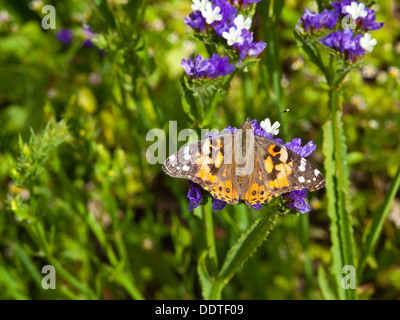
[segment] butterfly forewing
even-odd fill
[[[256,136],[256,157],[260,166],[264,181],[269,192],[273,194],[278,195],[296,190],[307,189],[314,191],[319,189],[325,186],[325,181],[321,173],[310,163],[304,158],[299,155],[295,152],[272,140],[260,136]]]
[[[226,133],[202,140],[182,148],[176,153],[170,156],[163,165],[163,170],[169,175],[174,177],[190,179],[199,184],[213,195],[213,197],[227,202],[233,204],[239,202],[239,192],[234,178],[233,161],[233,133]]]

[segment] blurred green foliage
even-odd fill
[[[179,61],[198,52],[205,54],[206,48],[189,36],[183,20],[190,12],[190,0],[124,0],[50,1],[0,0],[0,257],[0,299],[17,299],[95,298],[102,299],[201,299],[201,290],[197,273],[197,262],[206,246],[205,229],[200,208],[190,213],[187,209],[187,182],[167,177],[161,170],[161,165],[149,165],[144,155],[151,142],[145,141],[148,130],[158,127],[168,133],[169,121],[178,120],[178,129],[191,128],[199,131],[198,123],[182,112],[180,77],[183,71]],[[399,165],[400,153],[400,6],[396,0],[389,0],[376,4],[378,20],[386,22],[384,28],[374,33],[379,42],[373,53],[364,60],[364,67],[349,74],[343,102],[343,117],[350,169],[350,191],[355,241],[360,243],[364,231],[382,203]],[[331,264],[329,225],[325,190],[308,195],[312,211],[308,216],[280,216],[268,239],[224,290],[223,299],[323,299],[332,278],[317,277]],[[314,2],[286,0],[276,27],[280,49],[279,66],[286,105],[292,111],[286,115],[286,135],[314,141],[319,147],[310,160],[322,169],[322,126],[328,118],[327,93],[316,68],[301,56],[293,36],[293,30],[306,5],[313,9]],[[366,271],[358,290],[361,299],[400,299],[400,200],[397,196],[384,224],[375,254],[367,259]],[[228,94],[243,115],[262,120],[279,111],[274,81],[267,72],[271,50],[263,55],[262,62],[248,73],[236,74]],[[221,258],[259,216],[259,212],[238,205],[213,213],[217,251]],[[210,127],[219,129],[240,124],[240,117],[228,101],[220,97]],[[45,264],[55,265],[57,272],[57,290],[42,290],[40,271]],[[57,13],[57,30],[43,30],[41,24],[43,3],[54,5]],[[265,40],[261,25],[268,13],[259,5],[254,23],[255,38]],[[71,46],[64,45],[57,40],[56,32],[63,28],[72,29],[74,36]],[[84,48],[84,23],[97,33],[94,47]]]

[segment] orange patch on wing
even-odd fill
[[[272,159],[269,155],[268,158],[264,161],[264,165],[265,169],[267,172],[268,173],[272,173],[272,172],[274,168],[273,164]]]
[[[275,167],[277,171],[279,171],[277,178],[278,182],[279,180],[280,188],[282,188],[288,186],[289,186],[288,175],[289,177],[292,173],[292,169],[291,166],[285,163],[281,163]]]
[[[270,180],[269,183],[271,189],[280,188],[279,182],[276,178],[275,180]]]
[[[212,163],[212,159],[211,158],[207,156],[204,156],[196,160],[196,164],[201,167],[197,175],[195,176],[205,181],[210,172],[210,167],[211,166],[207,165]]]
[[[210,173],[207,177],[206,181],[213,183],[215,182],[217,176],[215,175],[211,175]]]
[[[237,204],[238,198],[237,191],[234,189],[231,181],[227,180],[228,181],[223,181],[216,185],[211,188],[207,187],[204,188],[209,191],[210,191],[214,198],[225,201],[229,203],[233,202]]]
[[[273,156],[275,156],[279,154],[280,152],[281,151],[277,152],[274,151],[275,145],[271,144],[268,149],[268,152]]]

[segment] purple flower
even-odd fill
[[[262,205],[260,204],[255,204],[251,206],[252,208],[259,211],[262,207]]]
[[[190,183],[190,188],[188,194],[187,192],[187,197],[189,200],[189,206],[188,210],[191,211],[198,207],[199,206],[201,202],[202,194],[201,190],[198,186],[197,184],[190,180],[188,180],[189,185]]]
[[[212,210],[215,211],[221,210],[225,208],[226,204],[226,202],[218,199],[213,198],[212,203]]]
[[[324,45],[342,53],[345,54],[346,59],[353,62],[357,60],[367,52],[362,48],[360,44],[360,40],[363,35],[358,33],[353,39],[353,29],[347,28],[342,31],[338,30],[335,32],[331,33],[322,39],[320,42]]]
[[[235,18],[238,11],[238,9],[227,1],[225,0],[214,0],[215,6],[218,6],[220,9],[220,13],[225,21],[230,20],[231,22]]]
[[[241,35],[243,38],[243,42],[239,44],[239,43],[234,44],[233,47],[239,51],[239,57],[238,64],[240,65],[242,60],[248,56],[255,56],[259,54],[265,49],[267,45],[266,43],[261,41],[259,42],[253,42],[253,33],[248,31],[247,29],[242,29],[242,31]]]
[[[363,31],[377,30],[381,28],[385,24],[376,22],[376,17],[375,10],[374,10],[370,8],[366,8],[364,9],[368,12],[365,18],[360,17],[356,19],[356,26],[362,30]],[[360,5],[360,1],[344,0],[342,1],[331,2],[331,6],[333,7],[336,12],[343,16],[345,16],[348,14],[343,12],[343,8],[350,5],[354,2],[355,2]]]
[[[288,206],[289,209],[294,209],[300,213],[304,214],[305,213],[311,211],[311,210],[305,198],[306,198],[307,194],[307,189],[302,189],[304,190],[299,190],[293,191],[288,194],[284,197],[289,201]]]
[[[246,6],[248,6],[254,3],[260,2],[262,0],[230,0],[233,4],[241,6],[241,5]]]
[[[233,72],[235,69],[234,65],[229,63],[229,59],[226,57],[221,57],[217,54],[214,53],[211,58],[204,59],[199,55],[195,57],[194,61],[191,59],[182,59],[181,66],[184,68],[187,75],[196,79],[201,78],[208,78],[212,79],[220,76],[224,76],[228,74]]]
[[[224,130],[225,133],[229,133],[227,132],[234,133],[235,133],[239,130],[235,127],[227,126]]]
[[[255,135],[261,136],[269,139],[273,139],[273,137],[272,133],[267,133],[260,125],[257,120],[251,120],[250,123],[252,125],[253,129]]]
[[[342,0],[344,1],[340,1],[332,2],[330,3],[334,10],[340,14],[342,14],[343,8],[344,7],[350,5],[352,4],[350,3],[355,2],[352,0]],[[358,1],[357,3],[359,3]]]
[[[228,23],[226,20],[222,20],[217,23],[213,24],[214,31],[215,31],[218,36],[222,38],[223,31],[224,32],[229,32],[229,30],[231,26],[232,23]]]
[[[384,23],[380,23],[376,22],[376,15],[374,10],[369,8],[364,9],[368,12],[367,16],[365,18],[361,19],[361,23],[360,26],[361,30],[366,31],[373,30],[377,30],[383,27]]]
[[[70,45],[73,39],[73,32],[69,29],[63,29],[59,31],[56,34],[57,39],[63,44],[68,46],[69,45]]]
[[[189,15],[189,17],[184,18],[184,22],[188,25],[194,29],[198,29],[204,32],[205,28],[206,19],[205,19],[200,11],[195,11]]]
[[[316,145],[312,142],[314,141],[309,141],[307,144],[302,147],[301,145],[302,141],[300,138],[295,138],[290,142],[286,143],[285,146],[286,147],[291,150],[303,157],[307,157],[313,153],[316,149]]]
[[[332,30],[336,25],[339,17],[339,13],[335,11],[331,11],[326,9],[321,13],[310,12],[307,8],[299,21],[299,22],[307,33],[315,31],[318,31],[327,29]]]
[[[222,133],[218,131],[216,132],[209,132],[205,134],[205,138],[207,138],[205,139],[213,137],[220,134]]]

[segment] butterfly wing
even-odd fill
[[[231,133],[217,135],[213,137],[198,141],[188,146],[182,148],[176,153],[170,156],[164,163],[162,169],[169,175],[173,177],[189,179],[197,183],[212,194],[214,198],[225,201],[230,204],[235,204],[239,202],[238,191],[238,186],[234,178],[233,151],[233,134]]]
[[[310,162],[293,151],[274,141],[260,136],[255,136],[255,155],[256,161],[261,169],[262,177],[266,187],[267,191],[276,196],[296,190],[307,189],[311,191],[315,191],[325,186],[325,180],[320,171],[313,166]]]
[[[269,201],[277,195],[271,193],[268,189],[266,185],[266,181],[263,181],[262,168],[259,163],[257,157],[254,157],[254,168],[252,172],[243,182],[241,186],[241,190],[240,199],[244,199],[246,206],[252,206],[256,204],[262,204]]]

